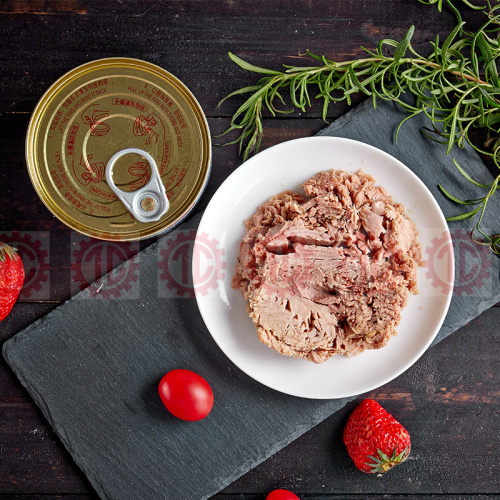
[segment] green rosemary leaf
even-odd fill
[[[381,39],[383,40],[380,40],[377,46],[377,56],[382,58],[386,58],[385,57],[383,53],[384,45],[388,44],[394,46],[395,48],[397,44],[398,43],[391,40],[385,39]]]
[[[450,0],[447,0],[447,2],[450,8],[454,14],[458,23],[460,23],[462,20],[461,16],[459,11],[455,6]],[[461,33],[461,30],[460,31]]]
[[[413,35],[416,27],[412,25],[408,30],[405,35],[401,41],[397,46],[394,55],[394,60],[397,64],[405,54],[410,44]]]
[[[261,73],[273,75],[278,75],[282,74],[281,72],[270,70],[253,65],[243,60],[237,56],[230,52],[228,54],[231,60],[237,64],[242,68],[246,70],[258,73]]]
[[[290,82],[290,97],[293,105],[303,111],[305,111],[305,109],[300,101],[300,99],[297,99],[297,94],[299,75],[296,75]]]
[[[313,53],[308,50],[305,50],[307,51],[303,54],[298,54],[301,55],[307,55],[312,58],[322,62],[325,63],[325,59],[324,56],[320,56]]]
[[[472,4],[472,3],[467,0],[462,0],[462,2],[470,8],[474,10],[481,10],[485,9],[486,6],[485,5],[481,6]]]
[[[485,72],[486,77],[489,75],[494,86],[497,87],[499,86],[499,82],[498,73],[496,65],[495,56],[491,50],[490,45],[486,41],[484,33],[480,32],[478,36],[477,41],[478,45],[484,60]]]
[[[437,3],[439,12],[443,11],[442,10],[442,4],[443,0],[418,0],[419,2],[423,4],[430,5]]]
[[[452,122],[450,126],[449,139],[448,141],[447,154],[449,154],[456,140],[456,136],[457,120],[459,109],[460,108],[456,107],[450,116],[452,117]]]
[[[452,42],[460,31],[462,27],[465,23],[464,22],[460,22],[452,31],[448,36],[443,44],[443,45],[440,52],[441,54],[441,58],[442,64],[446,64],[446,54]]]
[[[490,127],[491,127],[499,122],[500,122],[500,112],[489,112],[486,116],[485,122],[485,126]]]
[[[236,130],[240,130],[242,128],[241,127],[233,125],[232,125],[229,127],[223,132],[215,136],[216,137],[222,137]],[[233,140],[234,141],[224,143],[224,145],[232,145],[237,143],[239,139],[238,137],[237,139]]]
[[[361,49],[370,55],[371,56],[376,57],[379,55],[376,53],[371,51],[363,46],[360,46],[360,50]]]
[[[500,109],[500,103],[495,100],[488,91],[486,91],[483,87],[479,86],[478,88],[481,98],[481,102],[484,102],[489,105],[495,108]]]
[[[229,98],[234,96],[256,91],[260,89],[262,87],[259,85],[252,85],[254,86],[245,87],[237,90],[231,93],[226,96],[217,104],[217,108],[219,108],[223,103],[225,101]]]
[[[462,214],[455,216],[445,218],[448,222],[459,221],[471,218],[475,215],[481,210],[482,206],[480,206],[470,212]]]
[[[286,73],[295,73],[304,71],[307,72],[319,69],[321,67],[313,66],[309,66],[301,67],[288,65],[284,64],[283,67],[287,68],[285,72]],[[325,62],[325,66],[327,65]]]
[[[491,186],[491,184],[483,184],[479,183],[470,177],[468,173],[460,166],[454,158],[452,160],[454,164],[459,171],[468,181],[477,186],[486,188]]]
[[[286,104],[284,99],[279,90],[280,87],[276,86],[275,88],[271,90],[271,93],[268,102],[266,99],[266,103],[269,109],[273,112],[273,116],[275,116],[274,113],[287,114],[291,113],[294,111],[291,109],[288,110],[284,109],[277,109],[274,105],[274,98],[275,100],[276,96],[284,107]]]
[[[408,120],[412,118],[418,114],[422,112],[422,110],[417,110],[412,114],[407,117],[401,121],[396,129],[394,137],[394,141],[397,143],[399,132],[400,129],[404,123]]]
[[[439,35],[440,34],[436,35],[436,41],[434,42],[430,42],[431,46],[433,46],[434,49],[433,58],[436,61],[440,60],[439,59],[440,54],[439,41]]]
[[[438,184],[438,187],[442,192],[445,196],[454,202],[463,205],[476,205],[481,202],[480,201],[474,200],[461,200],[450,193],[440,184]]]
[[[367,95],[371,95],[371,93],[358,79],[354,70],[353,65],[349,66],[349,75],[353,84],[353,86],[349,92],[353,93],[361,91]]]
[[[301,96],[301,101],[305,103],[310,107],[311,103],[309,98],[309,94],[307,88],[307,78],[303,78],[301,84],[300,94]]]

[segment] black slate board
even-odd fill
[[[158,242],[5,343],[3,354],[100,496],[111,499],[197,499],[211,496],[336,411],[353,398],[327,401],[307,400],[285,395],[265,387],[245,375],[223,355],[204,326],[194,299],[161,290],[161,274],[158,268],[162,248],[193,233],[199,221],[199,215],[165,236]],[[405,115],[391,104],[381,103],[375,112],[369,103],[364,103],[324,130],[323,134],[347,137],[370,143],[395,156],[417,173],[435,195],[447,216],[458,210],[437,191],[438,180],[459,191],[463,185],[443,147],[420,137],[418,130],[424,124],[419,117],[406,123],[396,145],[393,140],[394,129]],[[208,379],[215,393],[214,409],[204,421],[192,423],[177,420],[164,409],[157,395],[157,383],[168,370],[179,367],[191,369]],[[498,261],[487,254],[480,254],[489,271],[457,291],[447,318],[435,341],[439,341],[499,300]],[[477,171],[479,181],[488,180],[489,174],[475,153],[467,148],[453,152],[459,163]],[[109,283],[121,273],[126,275],[130,268],[138,278],[122,290],[119,299],[105,292]],[[472,271],[457,266],[458,286],[462,277],[470,277]],[[498,209],[489,213],[486,224],[500,220]],[[459,223],[452,227],[464,233],[468,223]],[[455,249],[457,258],[461,250],[459,244]]]

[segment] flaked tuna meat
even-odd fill
[[[372,210],[366,203],[362,208],[359,213],[363,229],[367,232],[370,237],[377,238],[379,237],[381,233],[385,232],[385,229],[383,225],[384,219],[383,215],[379,214]]]
[[[303,184],[305,197],[289,190],[277,195],[259,207],[245,223],[246,232],[240,245],[240,250],[232,285],[240,290],[248,302],[247,309],[261,341],[282,354],[321,363],[337,354],[352,356],[368,349],[380,349],[394,336],[410,294],[417,294],[417,269],[423,262],[416,226],[408,216],[403,205],[395,203],[385,189],[375,184],[375,180],[361,170],[354,175],[339,169],[318,173]]]

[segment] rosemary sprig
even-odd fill
[[[486,128],[495,133],[499,131],[494,127],[500,120],[500,84],[495,60],[500,54],[499,42],[485,31],[493,23],[498,36],[500,29],[500,15],[493,15],[476,33],[459,35],[464,23],[459,23],[440,46],[439,37],[431,44],[433,51],[427,58],[418,53],[410,43],[415,27],[410,28],[400,42],[389,39],[381,40],[375,52],[362,48],[370,57],[340,62],[333,61],[307,51],[305,55],[322,64],[315,66],[302,67],[285,65],[285,71],[278,71],[255,66],[229,52],[229,58],[244,69],[265,75],[253,85],[231,93],[220,102],[219,106],[230,97],[250,93],[250,97],[241,105],[233,116],[230,126],[222,135],[238,129],[240,135],[229,144],[239,144],[245,160],[253,153],[257,152],[263,135],[262,112],[265,107],[272,115],[291,112],[276,107],[276,98],[284,105],[283,91],[287,87],[293,106],[305,112],[307,107],[311,106],[311,88],[316,90],[314,97],[323,99],[323,118],[326,122],[329,103],[345,100],[350,105],[352,95],[360,92],[370,96],[376,108],[377,98],[397,102],[412,114],[426,113],[433,126],[432,132],[440,137],[436,140],[445,141],[449,152],[455,142],[462,146],[468,139],[468,131],[474,127]],[[404,92],[411,92],[416,98],[415,104],[410,104],[401,99]],[[385,55],[385,50],[389,47],[394,49],[392,55]],[[497,144],[493,155],[500,151]]]
[[[471,218],[478,214],[480,214],[476,225],[472,230],[471,237],[476,243],[487,246],[496,254],[500,256],[500,234],[487,235],[481,228],[481,222],[486,209],[487,204],[489,200],[494,194],[498,188],[500,181],[500,174],[489,184],[482,184],[476,181],[453,159],[454,164],[462,175],[471,183],[479,187],[489,189],[485,197],[476,199],[468,200],[462,200],[451,194],[440,184],[438,186],[445,196],[454,202],[462,205],[475,207],[471,211],[455,216],[447,218],[448,221],[457,221]],[[481,235],[481,239],[477,239],[476,232]]]
[[[243,69],[263,75],[255,84],[231,93],[219,103],[238,95],[251,94],[233,116],[229,127],[222,135],[235,131],[240,134],[230,144],[238,144],[244,160],[258,151],[264,133],[262,115],[264,108],[273,115],[294,111],[286,108],[285,97],[287,93],[294,108],[304,111],[311,106],[312,98],[322,100],[322,117],[326,121],[329,104],[344,100],[350,105],[353,94],[361,93],[371,97],[375,108],[379,99],[396,102],[409,113],[408,119],[423,112],[429,119],[431,125],[421,132],[432,140],[445,144],[449,154],[454,144],[463,147],[467,141],[480,153],[490,156],[499,169],[500,153],[500,81],[496,61],[500,54],[499,38],[500,34],[500,4],[487,11],[487,20],[476,32],[470,33],[464,30],[464,22],[460,21],[441,44],[439,36],[430,43],[432,51],[426,56],[417,52],[411,43],[415,27],[411,26],[400,42],[388,38],[380,41],[374,52],[362,47],[367,54],[365,58],[337,62],[307,51],[302,55],[317,63],[312,66],[284,66],[284,72],[255,66],[229,52],[229,57]],[[496,190],[498,183],[495,179],[488,194],[470,217],[479,214],[479,221],[474,229],[485,236],[484,243],[491,246],[493,251],[498,250],[499,241],[496,235],[487,238],[479,228],[487,202]],[[470,139],[469,132],[477,127],[489,138],[484,148],[477,146]],[[413,94],[416,100],[412,104],[402,98],[405,93]],[[440,0],[426,0],[430,5]]]
[[[238,137],[226,145],[238,143],[245,161],[252,154],[258,151],[263,134],[262,111],[265,107],[274,117],[278,113],[288,113],[293,111],[280,109],[276,106],[276,100],[285,105],[282,89],[287,87],[293,106],[305,112],[307,106],[311,106],[311,98],[309,94],[311,87],[315,87],[320,92],[314,97],[323,99],[323,118],[326,122],[328,107],[331,102],[346,100],[350,106],[352,94],[362,92],[373,97],[373,103],[376,107],[376,97],[389,100],[398,100],[412,75],[402,75],[403,67],[411,60],[402,57],[408,48],[418,57],[414,67],[424,60],[411,48],[410,41],[414,31],[413,25],[400,43],[385,39],[380,42],[376,54],[364,49],[371,57],[351,61],[339,62],[331,61],[322,56],[318,56],[308,51],[304,54],[321,63],[316,66],[301,67],[285,65],[285,71],[270,70],[253,65],[229,52],[230,59],[245,70],[266,75],[251,86],[240,89],[228,95],[220,102],[219,106],[228,98],[238,95],[250,93],[250,97],[240,106],[233,116],[230,127],[221,135],[237,130],[241,133]],[[385,46],[395,47],[394,56],[388,57],[382,53]],[[404,81],[400,83],[401,75]],[[393,83],[388,81],[395,78]]]

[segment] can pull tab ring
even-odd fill
[[[166,213],[169,207],[169,202],[155,161],[151,155],[145,151],[137,148],[126,148],[115,153],[108,162],[106,168],[106,178],[109,186],[132,215],[140,222],[146,223],[157,221]],[[127,192],[123,191],[116,186],[112,177],[114,165],[118,159],[125,155],[133,153],[143,156],[151,166],[151,178],[147,184],[138,190],[131,192]]]

